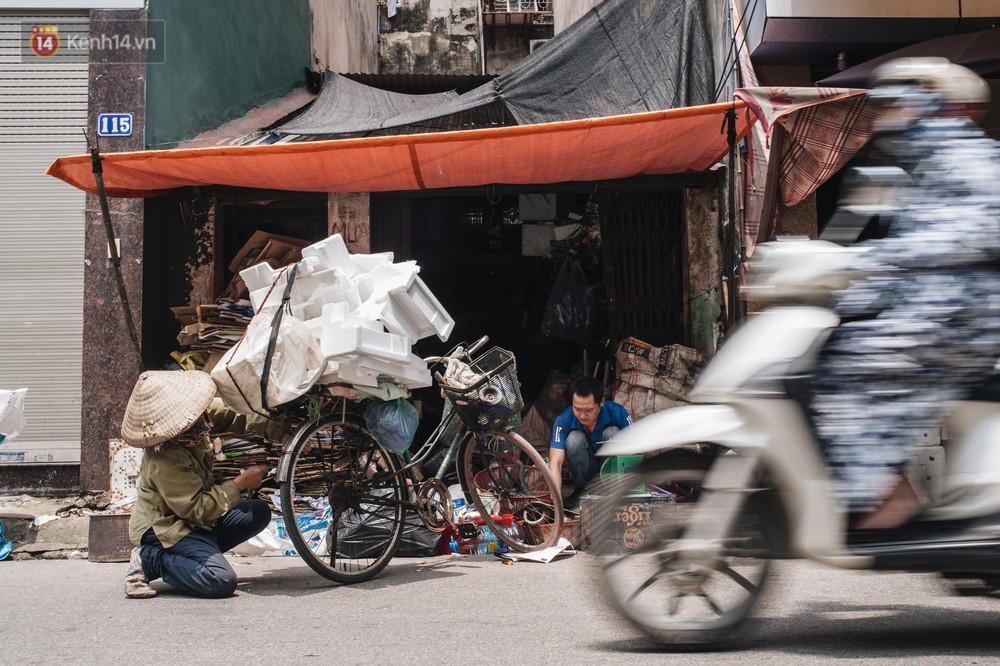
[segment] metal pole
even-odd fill
[[[92,144],[88,134],[87,139],[101,210],[103,223],[106,232],[108,248],[114,276],[123,310],[127,330],[135,351],[138,369],[141,373],[145,369],[138,336],[128,301],[127,294],[120,266],[120,258],[115,240],[115,235],[110,214],[103,178],[103,169],[97,139]]]

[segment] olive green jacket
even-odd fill
[[[192,448],[166,445],[158,455],[152,447],[144,451],[137,483],[137,496],[129,523],[129,536],[134,545],[139,545],[143,534],[151,527],[163,546],[168,549],[193,531],[211,531],[217,520],[235,506],[240,501],[240,491],[231,479],[215,485],[213,477],[213,450],[207,437],[204,445]]]

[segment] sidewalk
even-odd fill
[[[13,543],[13,549],[8,559],[23,560],[39,558],[46,559],[86,559],[88,549],[89,515],[106,512],[109,502],[106,492],[85,495],[53,498],[26,495],[14,496],[0,496],[0,521],[3,525],[4,538]]]

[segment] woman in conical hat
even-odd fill
[[[122,437],[128,445],[145,449],[137,482],[137,496],[129,524],[130,539],[135,543],[124,585],[127,598],[148,598],[157,594],[148,582],[159,578],[187,594],[215,599],[232,595],[237,586],[237,575],[222,554],[262,531],[272,518],[266,502],[241,499],[242,492],[260,487],[268,468],[264,464],[249,468],[235,478],[216,484],[212,472],[214,453],[209,437],[213,425],[206,411],[217,390],[209,374],[198,371],[146,371],[139,377],[128,403],[122,423]]]

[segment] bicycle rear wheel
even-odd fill
[[[375,576],[387,565],[397,550],[404,528],[404,503],[406,488],[400,473],[400,466],[396,456],[381,449],[360,421],[343,420],[338,413],[321,417],[302,426],[291,443],[287,480],[281,486],[281,509],[287,531],[300,556],[314,571],[333,581],[346,584],[362,582]]]
[[[517,551],[528,552],[543,549],[554,545],[561,535],[563,520],[562,500],[550,471],[542,458],[528,442],[515,432],[494,432],[490,433],[470,433],[460,455],[460,467],[469,482],[466,489],[484,522],[500,540]],[[496,518],[511,514],[522,525],[520,530],[505,529]]]

